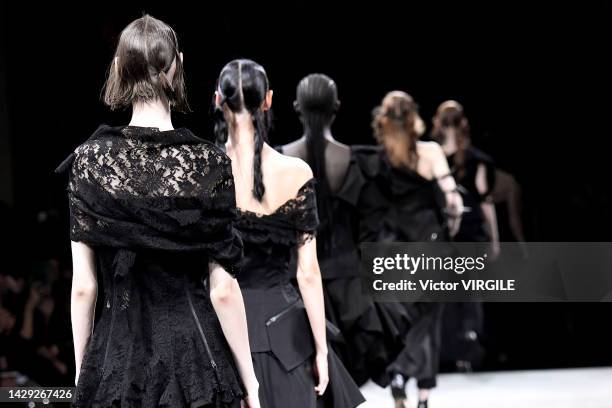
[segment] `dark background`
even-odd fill
[[[29,259],[68,253],[65,179],[52,173],[57,164],[103,122],[119,125],[129,121],[128,112],[112,113],[100,102],[100,93],[120,30],[145,11],[173,26],[178,33],[186,70],[188,95],[194,113],[174,116],[175,126],[187,126],[204,138],[211,134],[209,108],[217,74],[225,63],[238,56],[254,59],[266,68],[274,93],[275,128],[270,144],[282,144],[300,136],[300,125],[292,108],[296,83],[309,72],[325,72],[337,81],[342,105],[333,132],[344,144],[371,143],[370,112],[390,89],[409,91],[420,105],[423,118],[428,124],[439,102],[452,98],[461,101],[471,122],[474,144],[494,157],[498,166],[516,176],[524,191],[524,224],[529,241],[609,241],[612,212],[607,126],[609,80],[610,6],[601,1],[576,5],[509,3],[457,5],[434,3],[425,8],[412,2],[323,3],[300,1],[288,6],[232,2],[198,7],[169,2],[163,7],[104,3],[100,5],[16,2],[0,5],[0,58],[6,89],[0,100],[6,109],[5,121],[11,146],[12,178],[12,182],[14,231],[3,228],[7,261],[24,262],[8,249],[17,245]],[[611,304],[487,304],[489,354],[484,368],[529,368],[612,364]]]

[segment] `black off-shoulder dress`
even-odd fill
[[[370,296],[365,293],[362,287],[363,276],[360,271],[359,234],[359,222],[363,215],[360,210],[360,197],[366,181],[352,147],[350,147],[350,160],[340,187],[328,196],[331,219],[320,223],[317,232],[317,254],[324,286],[326,318],[341,332],[331,338],[333,347],[356,383],[361,385],[371,378],[377,383],[385,374],[385,369],[393,356],[391,348],[386,346],[395,339],[384,337],[391,332],[385,329],[385,324]],[[291,266],[292,272],[296,270],[296,261],[294,255]],[[283,147],[276,147],[277,150],[283,153]]]
[[[242,254],[242,243],[233,226],[236,214],[234,189],[230,160],[221,150],[184,129],[161,131],[155,128],[132,127],[111,127],[103,125],[59,167],[58,172],[69,168],[70,239],[88,244],[95,252],[98,280],[102,287],[98,294],[98,313],[94,330],[83,359],[74,402],[75,407],[238,407],[245,392],[205,286],[209,259],[218,262],[234,275]]]
[[[315,355],[314,341],[306,312],[299,293],[291,283],[290,261],[293,250],[315,236],[318,224],[314,178],[310,179],[300,188],[296,197],[287,201],[271,214],[260,214],[240,209],[236,225],[240,232],[244,243],[244,257],[238,278],[244,298],[249,331],[249,338],[256,375],[260,384],[259,394],[262,407],[269,408],[299,407],[304,408],[326,407],[347,408],[354,407],[364,402],[364,398],[337,356],[331,347],[328,354],[329,374],[329,385],[323,396],[318,398],[314,389],[316,382],[313,362]]]

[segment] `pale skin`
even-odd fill
[[[325,142],[325,161],[327,180],[331,191],[335,192],[339,190],[346,174],[350,161],[351,154],[349,146],[339,142],[333,137],[331,130],[331,123],[323,128],[323,135]],[[283,146],[283,153],[294,157],[298,157],[305,160],[307,156],[307,143],[306,136],[302,136],[301,138]],[[293,106],[300,106],[295,101]]]
[[[298,191],[313,175],[311,169],[303,160],[283,155],[264,143],[261,154],[261,162],[265,192],[261,203],[252,195],[253,179],[254,131],[251,114],[245,111],[234,114],[226,109],[225,113],[229,126],[229,136],[226,145],[226,152],[231,159],[236,189],[237,206],[241,209],[262,214],[271,214],[282,205],[297,195]],[[316,352],[315,362],[316,384],[313,391],[320,395],[324,393],[329,381],[328,372],[328,351],[326,337],[326,328],[321,275],[316,252],[316,239],[311,239],[298,248],[298,258],[297,281],[306,309],[314,339]],[[272,103],[272,91],[269,91],[260,109],[266,110],[270,108]],[[217,93],[216,102],[218,106],[221,98]]]
[[[442,149],[436,142],[419,141],[416,144],[416,151],[418,158],[416,169],[417,173],[426,179],[431,180],[436,179],[440,189],[444,192],[447,210],[450,215],[448,222],[449,233],[452,237],[458,232],[461,220],[461,215],[464,210],[462,197],[456,190],[457,186],[453,177],[449,175],[450,171],[446,158]],[[407,139],[401,135],[389,135],[385,137],[385,142],[389,159],[394,165],[400,165],[404,164],[405,158],[404,152],[408,151]]]
[[[211,262],[208,267],[210,286],[210,298],[221,325],[222,330],[231,350],[244,386],[248,395],[243,402],[243,406],[249,408],[259,408],[258,390],[259,385],[255,375],[251,357],[243,298],[237,280],[218,264]],[[94,250],[84,243],[72,241],[73,274],[71,300],[71,310],[76,370],[75,385],[77,383],[83,357],[92,334],[94,313],[97,296],[97,284]],[[159,99],[146,103],[133,105],[131,120],[129,124],[133,126],[156,127],[162,130],[173,130],[170,106]],[[176,66],[174,62],[166,74],[168,80],[172,81]],[[180,59],[184,60],[181,52]]]

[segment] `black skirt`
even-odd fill
[[[256,376],[260,385],[259,397],[263,408],[283,408],[292,406],[303,408],[323,407],[328,408],[353,408],[365,401],[357,386],[330,345],[328,348],[328,364],[329,384],[323,396],[317,397],[314,387],[318,384],[313,366],[316,352],[308,318],[303,302],[299,297],[291,304],[284,306],[273,314],[269,313],[271,305],[280,306],[279,286],[266,290],[243,290],[247,305],[247,317],[252,356]],[[328,322],[328,340],[337,329]],[[286,291],[292,287],[289,283]],[[265,315],[267,319],[258,319]]]
[[[375,304],[372,299],[362,293],[362,277],[339,277],[337,278],[324,280],[324,292],[326,316],[340,331],[341,335],[331,339],[332,346],[356,383],[361,386],[370,378],[377,382],[384,373],[387,366],[395,356],[385,345],[398,339],[384,337],[393,335],[384,330],[384,326]],[[350,303],[346,299],[351,299]]]
[[[388,368],[389,377],[399,373],[408,378],[412,377],[430,386],[425,388],[433,388],[436,384],[435,380],[439,370],[442,320],[444,304],[440,303],[422,303],[418,302],[413,304],[403,303],[412,321],[412,326],[403,337],[405,346],[393,363]]]
[[[256,376],[260,384],[259,396],[262,407],[269,408],[282,408],[289,407],[312,408],[351,408],[356,407],[366,401],[333,350],[330,347],[328,358],[329,384],[323,395],[319,397],[314,388],[317,382],[313,367],[314,357],[305,361],[290,371],[286,371],[284,367],[272,352],[258,352],[252,354]]]

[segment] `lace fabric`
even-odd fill
[[[203,250],[232,273],[236,274],[236,265],[241,257],[242,243],[233,226],[236,215],[234,186],[229,158],[215,146],[196,137],[186,129],[171,131],[159,131],[154,128],[121,127],[115,128],[102,126],[90,139],[75,150],[69,175],[68,194],[71,213],[70,239],[93,244],[132,249],[142,248],[187,251]]]
[[[287,201],[270,214],[263,214],[238,208],[237,226],[244,240],[255,241],[259,243],[271,242],[288,246],[300,246],[316,237],[319,222],[316,201],[316,180],[312,177],[302,185],[295,197]]]
[[[70,239],[91,245],[96,254],[96,266],[103,281],[103,307],[82,363],[74,407],[123,406],[129,407],[154,406],[176,407],[197,406],[215,403],[223,407],[236,407],[245,392],[208,294],[201,281],[208,270],[207,261],[214,259],[234,275],[242,256],[242,242],[234,227],[236,215],[234,186],[229,158],[215,146],[198,138],[186,129],[163,131],[152,128],[102,126],[56,170],[69,170],[68,194],[70,210]],[[192,294],[197,317],[192,315],[186,297],[185,289]],[[199,337],[196,319],[201,324],[207,340]]]

